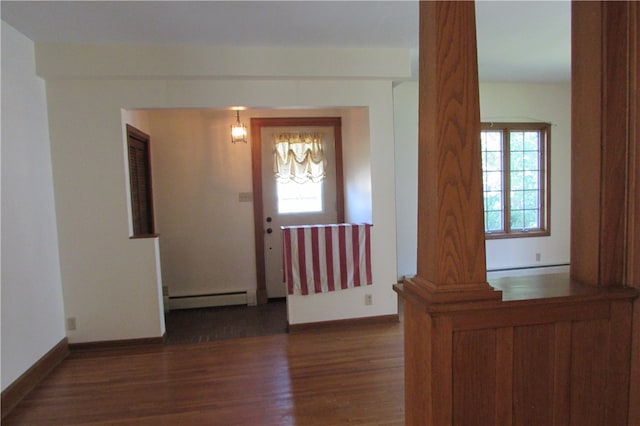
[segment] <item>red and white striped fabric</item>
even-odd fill
[[[372,284],[370,234],[372,224],[355,225],[351,224],[333,224],[329,225],[298,226],[294,227],[283,227],[283,249],[284,277],[288,290],[288,294],[300,294],[304,295],[327,292]]]

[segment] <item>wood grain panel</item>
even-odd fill
[[[629,206],[629,238],[627,258],[627,271],[626,284],[640,290],[640,2],[630,2],[630,71],[630,123],[630,157],[629,165],[630,169]],[[635,299],[633,311],[632,355],[630,382],[630,401],[635,402],[629,404],[629,425],[640,424],[640,299]]]
[[[420,304],[407,300],[404,304],[405,364],[405,397],[406,425],[451,424],[452,404],[451,396],[452,376],[452,334],[450,318],[431,318]]]
[[[628,51],[629,35],[627,30],[628,22],[628,2],[603,2],[603,10],[605,22],[604,47],[603,94],[602,117],[603,121],[602,146],[602,181],[600,187],[601,204],[600,219],[601,226],[600,245],[600,277],[597,285],[608,286],[620,286],[624,278],[626,237],[620,237],[626,235],[626,206],[627,184],[628,133],[629,129],[628,102],[629,60]]]
[[[418,276],[436,286],[461,283],[486,283],[480,147],[478,140],[480,128],[474,4],[470,2],[420,2],[420,40],[419,137],[419,154],[418,237]]]
[[[576,320],[599,319],[608,318],[610,314],[609,302],[600,303],[592,302],[593,303],[550,305],[544,307],[545,315],[540,314],[542,308],[539,303],[532,303],[528,306],[519,304],[511,308],[504,303],[502,309],[497,310],[491,315],[480,315],[476,312],[462,312],[454,317],[454,325],[456,329],[461,330],[479,329],[492,327],[496,328],[510,326],[520,326],[536,324],[552,323],[559,321]]]
[[[553,424],[553,410],[555,367],[555,328],[553,324],[517,327],[514,331],[514,358],[513,409],[514,413],[513,420],[513,425],[528,425],[533,426]]]
[[[514,327],[508,327],[496,329],[496,425],[513,425],[513,396],[514,382],[513,378],[514,368]]]
[[[629,156],[629,212],[628,219],[629,233],[627,271],[626,283],[640,289],[640,3],[631,1],[628,5],[629,9],[629,56],[630,60],[629,69],[629,119],[630,123],[629,130],[630,149]]]
[[[570,416],[570,396],[571,384],[570,380],[571,374],[571,331],[572,325],[570,321],[565,321],[555,323],[555,339],[554,344],[555,350],[554,369],[554,386],[553,393],[554,397],[553,404],[553,425],[565,425],[569,424]]]
[[[432,393],[429,369],[431,362],[431,347],[430,340],[431,320],[422,307],[410,300],[406,300],[403,307],[405,319],[404,323],[405,393],[406,425],[412,425],[431,424],[429,404],[432,400]]]
[[[630,380],[629,376],[631,357],[631,323],[632,317],[631,304],[622,302],[613,302],[611,308],[611,318],[609,324],[610,343],[609,350],[609,364],[601,366],[608,371],[607,379],[610,384],[606,392],[606,410],[605,425],[627,425],[629,398],[628,392]]]
[[[492,425],[496,423],[495,411],[496,401],[496,331],[492,329],[454,332],[453,343],[453,425]]]
[[[630,76],[633,71],[629,44],[634,33],[628,28],[631,24],[629,2],[572,2],[572,9],[572,144],[572,193],[571,272],[573,277],[599,286],[619,286],[624,282],[628,231],[627,211],[630,180],[628,162],[630,150],[630,136],[633,123],[629,114],[630,109],[629,100],[633,98]]]
[[[551,286],[541,285],[548,290],[550,297],[503,302],[483,301],[449,304],[433,304],[420,299],[400,286],[395,287],[411,307],[405,310],[407,425],[469,424],[578,425],[618,425],[626,415],[628,384],[630,347],[631,301],[637,294],[631,289],[582,285],[590,290],[586,293],[571,287],[564,288],[568,293],[561,297]],[[549,282],[557,284],[558,278],[550,275]],[[412,410],[426,410],[417,414]],[[542,276],[535,281],[544,281]]]
[[[572,2],[572,81],[571,170],[571,247],[570,260],[571,277],[596,286],[599,278],[600,238],[600,219],[601,149],[602,119],[601,115],[602,95],[601,71],[603,63],[602,52],[602,5],[598,2]]]
[[[630,178],[629,191],[629,231],[627,283],[639,288],[640,284],[640,4],[636,2],[629,2],[629,18],[630,22],[629,37],[629,56],[630,60],[629,71],[629,91],[630,95],[629,112],[629,120],[631,124],[629,128],[630,151],[629,156],[629,174]]]
[[[632,338],[630,374],[629,399],[629,425],[640,424],[640,299],[636,299],[633,304],[632,325]],[[636,287],[640,289],[640,284]]]
[[[629,425],[640,425],[640,300],[636,299],[633,305],[631,362],[630,369],[629,402],[629,411],[628,415],[629,421]],[[637,288],[640,288],[640,284]]]
[[[431,403],[430,412],[433,413],[426,424],[452,424],[452,413],[455,403],[453,399],[454,389],[454,379],[455,367],[453,366],[454,348],[454,336],[452,327],[451,318],[447,316],[437,317],[432,319],[432,325],[430,347],[432,363],[429,366],[429,376],[432,396]]]
[[[571,381],[570,424],[575,426],[594,425],[605,425],[605,409],[608,363],[609,365],[608,348],[611,343],[609,333],[609,320],[595,320],[575,322],[572,327],[571,346]]]

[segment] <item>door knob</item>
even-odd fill
[[[269,234],[271,234],[273,232],[272,228],[267,228],[266,232]]]

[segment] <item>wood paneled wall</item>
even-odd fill
[[[640,7],[637,1],[625,2],[573,2],[572,8],[572,185],[571,276],[595,286],[628,286],[640,289],[640,157],[639,82]],[[640,424],[640,300],[634,302],[630,387],[629,425]]]
[[[633,2],[575,2],[572,9],[573,77],[571,274],[502,279],[485,288],[484,253],[481,204],[476,203],[481,194],[480,160],[469,146],[479,142],[469,129],[477,130],[477,79],[464,73],[477,73],[473,3],[421,2],[420,6],[419,183],[418,276],[394,288],[404,300],[405,348],[405,406],[407,425],[483,425],[506,424],[557,425],[640,425],[639,313],[632,310],[640,273],[640,221],[638,118],[638,4]]]
[[[640,290],[640,3],[631,1],[629,17],[630,24],[629,33],[629,55],[630,59],[629,70],[629,118],[630,122],[629,131],[630,150],[629,155],[629,173],[630,179],[629,194],[628,234],[626,284]],[[640,424],[640,299],[636,299],[634,303],[631,377],[629,415],[629,425]]]
[[[566,274],[536,277],[504,278],[492,283],[503,293],[503,300],[462,303],[427,304],[413,292],[400,286],[396,288],[405,301],[405,408],[407,425],[493,425],[497,424],[532,425],[626,425],[629,400],[629,376],[631,344],[631,301],[636,291],[620,287],[604,289],[571,280]]]
[[[571,276],[592,285],[607,286],[618,286],[623,284],[628,263],[626,253],[629,243],[628,201],[631,194],[632,177],[629,161],[633,159],[632,131],[634,124],[631,102],[636,98],[632,84],[637,78],[637,46],[635,53],[635,69],[632,49],[634,29],[631,10],[638,7],[631,2],[574,2],[572,6],[572,153]]]

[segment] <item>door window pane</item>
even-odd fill
[[[278,214],[284,214],[307,213],[317,213],[323,211],[322,194],[322,182],[316,182],[308,181],[301,184],[292,180],[286,183],[277,182],[277,194]]]

